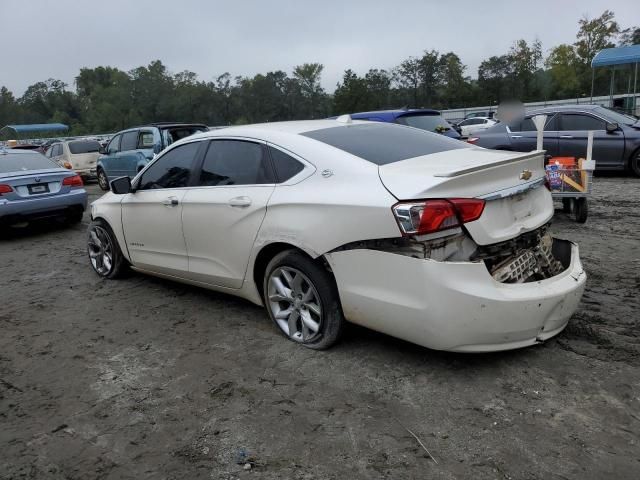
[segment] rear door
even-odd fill
[[[117,153],[115,162],[119,173],[118,176],[128,176],[132,178],[138,173],[138,166],[140,155],[137,150],[138,146],[138,140],[139,130],[131,130],[123,133],[120,145],[120,151]]]
[[[186,246],[182,226],[183,199],[192,179],[192,175],[202,142],[190,142],[170,150],[156,160],[142,175],[137,183],[135,191],[124,196],[122,203],[122,221],[128,250],[134,265],[157,272],[177,276],[186,276],[188,269],[188,262]]]
[[[62,143],[54,143],[48,152],[51,152],[50,157],[52,160],[62,167],[64,167],[64,163]]]
[[[586,154],[588,139],[588,131],[594,130],[594,137],[592,157],[596,161],[596,165],[600,167],[611,168],[619,167],[624,165],[624,135],[621,129],[611,133],[606,132],[606,122],[598,117],[585,113],[563,113],[560,117],[559,148],[559,156],[564,156],[580,158],[586,158]]]
[[[195,186],[189,189],[184,198],[182,211],[184,236],[189,256],[189,277],[195,280],[236,289],[242,286],[254,240],[265,216],[268,201],[275,187],[273,170],[264,144],[258,141],[231,139],[210,140]]]
[[[509,126],[510,132],[509,134],[513,150],[517,151],[526,152],[535,150],[537,146],[537,130],[531,116],[527,116],[521,121],[515,122]],[[557,119],[556,115],[550,114],[547,119],[543,135],[543,149],[547,151],[547,154],[554,156],[557,154],[558,142]]]

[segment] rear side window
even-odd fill
[[[151,148],[154,146],[154,136],[152,132],[148,132],[144,131],[140,132],[138,140],[138,148],[142,149],[146,149]]]
[[[131,132],[127,132],[122,135],[120,151],[128,151],[137,149],[138,132],[136,130]]]
[[[289,155],[273,147],[269,147],[269,151],[276,171],[277,182],[280,183],[285,182],[299,173],[304,169],[304,165]]]
[[[269,165],[264,156],[262,145],[246,141],[228,140],[215,140],[210,142],[203,164],[198,185],[203,186],[248,185],[274,183],[273,176]]]
[[[7,154],[0,154],[0,174],[4,173],[26,171],[45,169],[59,168],[59,165],[50,160],[43,155],[38,153],[33,153],[15,154],[9,153]]]
[[[384,165],[415,157],[437,153],[450,150],[472,148],[469,144],[437,134],[428,132],[422,130],[384,123],[367,123],[362,124],[334,127],[307,132],[302,134],[303,135],[335,147],[378,165]]]
[[[71,154],[78,154],[98,152],[100,148],[100,143],[96,141],[92,141],[86,140],[88,141],[73,141],[68,144]]]
[[[188,186],[193,167],[194,161],[200,146],[200,142],[192,142],[175,148],[163,155],[146,170],[142,176],[138,189],[142,190],[166,188],[182,188]]]

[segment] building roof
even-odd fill
[[[12,131],[18,134],[24,134],[46,132],[57,132],[66,131],[70,128],[68,126],[60,123],[50,123],[46,124],[40,124],[18,125],[8,125],[0,129],[0,132],[7,132]]]
[[[640,63],[640,44],[635,45],[604,49],[598,52],[594,57],[591,63],[592,68],[615,65],[626,64]]]

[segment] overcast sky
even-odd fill
[[[505,53],[516,39],[541,39],[545,53],[554,45],[574,41],[579,18],[585,14],[594,17],[611,7],[622,26],[640,25],[640,0],[603,1],[599,0],[563,1],[487,0],[483,2],[462,0],[435,1],[403,0],[267,0],[261,1],[167,0],[0,0],[0,38],[2,49],[0,64],[0,85],[5,85],[19,97],[30,84],[49,78],[61,79],[71,86],[81,67],[112,66],[126,71],[159,58],[173,73],[189,69],[208,81],[227,71],[234,75],[248,76],[274,70],[290,72],[294,66],[306,62],[319,62],[324,65],[323,86],[331,92],[347,67],[362,75],[370,68],[392,68],[409,56],[419,56],[424,49],[456,52],[467,66],[467,74],[476,77],[479,63],[487,57]]]

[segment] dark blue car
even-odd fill
[[[401,124],[433,132],[442,134],[449,137],[459,139],[460,135],[442,116],[439,111],[431,109],[398,109],[394,110],[385,110],[355,113],[349,115],[355,120],[365,120]]]

